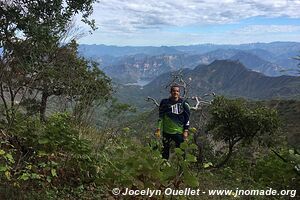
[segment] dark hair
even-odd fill
[[[180,86],[176,84],[174,85],[172,85],[170,89],[170,92],[172,92],[173,88],[177,87],[177,89],[178,87],[180,92]]]

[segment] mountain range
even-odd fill
[[[269,76],[292,75],[289,71],[284,72],[285,68],[279,65],[265,60],[250,52],[232,49],[224,50],[219,49],[214,51],[199,55],[180,54],[166,55],[166,54],[154,56],[150,56],[142,54],[135,55],[122,57],[114,61],[114,63],[103,68],[104,72],[111,77],[121,83],[127,83],[136,82],[139,80],[152,80],[156,77],[166,72],[178,70],[184,68],[188,68],[192,69],[200,64],[209,64],[217,59],[222,59],[237,60],[243,63],[248,69],[259,72]]]
[[[168,71],[175,71],[182,68],[193,68],[200,64],[208,64],[217,59],[223,59],[238,60],[244,64],[247,68],[264,74],[269,76],[292,75],[298,75],[294,72],[288,70],[297,68],[298,61],[292,58],[299,54],[300,50],[300,43],[294,42],[275,42],[271,43],[258,43],[239,45],[217,45],[209,44],[203,45],[181,46],[165,47],[167,46],[157,47],[123,47],[99,45],[79,45],[79,53],[88,58],[95,60],[100,63],[100,68],[117,82],[122,83],[134,83],[140,80],[152,80],[156,77]]]
[[[212,51],[220,49],[227,49],[250,50],[250,51],[257,50],[261,50],[265,52],[269,52],[273,56],[278,56],[287,52],[299,52],[300,48],[300,42],[272,42],[270,43],[254,43],[235,45],[229,45],[207,44],[192,45],[182,46],[162,46],[158,47],[148,46],[125,46],[103,45],[104,44],[96,45],[97,44],[89,45],[83,44],[79,45],[79,52],[88,57],[101,56],[108,55],[112,56],[117,57],[128,55],[143,54],[152,55],[184,53],[191,54],[203,54]]]
[[[181,73],[188,85],[188,96],[197,96],[213,92],[219,95],[224,95],[232,97],[242,97],[250,99],[270,99],[293,98],[300,98],[300,77],[292,76],[285,76],[273,77],[267,76],[261,73],[249,70],[240,61],[224,60],[216,60],[207,65],[199,65],[193,69],[184,69]],[[124,102],[130,103],[142,107],[147,105],[145,98],[148,96],[158,99],[166,98],[169,94],[169,88],[165,87],[173,80],[171,71],[157,77],[152,81],[143,87],[137,86],[128,86],[120,85],[118,90],[117,97]],[[147,104],[151,106],[151,102]]]
[[[243,97],[251,99],[283,99],[300,98],[300,91],[299,62],[299,61],[292,58],[300,54],[300,43],[296,42],[274,42],[270,43],[258,43],[235,45],[221,45],[209,44],[182,46],[169,46],[153,47],[149,46],[141,47],[135,47],[127,46],[123,47],[100,45],[79,45],[79,53],[86,58],[94,60],[101,64],[98,66],[109,76],[113,79],[117,91],[116,95],[121,101],[135,105],[140,108],[146,108],[154,105],[145,101],[146,96],[150,96],[159,99],[167,97],[170,92],[165,88],[172,80],[172,74],[177,73],[180,71],[189,85],[189,96],[200,95],[211,92],[232,97]],[[136,83],[142,85],[133,85]]]

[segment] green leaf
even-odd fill
[[[24,173],[18,178],[25,181],[29,179],[30,175],[28,173]]]
[[[47,138],[42,138],[38,140],[38,143],[41,144],[45,144],[49,143],[49,139]]]
[[[0,155],[4,155],[5,153],[5,151],[1,149],[0,150]]]
[[[57,177],[56,169],[51,169],[51,173],[53,177]]]
[[[188,154],[186,156],[186,161],[189,162],[197,162],[197,159],[194,155]]]
[[[32,168],[32,165],[30,164],[25,167],[25,168],[29,170],[33,169]]]
[[[184,180],[185,184],[186,184],[191,187],[198,187],[199,185],[199,183],[196,177],[189,173],[184,173]]]
[[[163,172],[163,180],[169,180],[176,176],[177,172],[174,168],[170,167],[168,167],[164,169]]]
[[[11,175],[9,171],[6,171],[5,174],[6,177],[9,181],[11,179]]]
[[[11,154],[7,153],[5,156],[10,163],[15,163],[15,162]]]
[[[178,155],[183,155],[185,153],[181,150],[183,149],[177,148],[175,148],[175,153]]]
[[[7,170],[7,166],[1,165],[0,168],[0,172],[6,171]]]
[[[48,154],[44,151],[38,151],[38,156],[41,157],[46,155]]]
[[[188,148],[188,146],[187,142],[183,142],[182,144],[181,142],[180,148],[184,150]]]
[[[130,128],[128,127],[126,127],[122,129],[125,133],[128,133],[130,130]]]
[[[198,149],[198,146],[195,144],[190,144],[189,147],[189,149]]]
[[[33,173],[31,175],[32,180],[33,179],[40,179],[41,177],[39,174]]]
[[[37,165],[43,168],[47,166],[48,165],[44,162],[42,162]]]
[[[211,167],[209,166],[213,166],[214,165],[210,162],[206,163],[203,163],[203,167],[206,168]]]
[[[49,182],[50,183],[52,179],[50,176],[47,176],[46,178],[47,182]]]
[[[58,165],[58,163],[54,161],[51,161],[51,165],[56,166]]]
[[[193,128],[188,129],[191,131],[189,132],[196,133],[197,131],[197,130],[194,126]]]

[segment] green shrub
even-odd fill
[[[294,165],[287,160],[287,162],[285,162],[279,158],[274,154],[270,154],[260,158],[257,163],[254,169],[253,170],[253,176],[256,181],[265,186],[272,187],[278,189],[295,189],[296,186],[300,184],[300,179],[299,174],[295,173],[294,169]]]
[[[23,121],[17,121],[16,126],[9,131],[1,130],[0,163],[0,170],[1,184],[8,186],[30,191],[31,190],[60,187],[66,185],[76,187],[93,182],[97,176],[97,170],[96,160],[93,156],[90,143],[87,140],[79,139],[79,131],[75,128],[69,115],[65,113],[56,113],[50,117],[48,121],[44,124],[39,123],[38,119],[30,118]]]
[[[144,189],[148,188],[157,189],[162,189],[168,187],[172,187],[176,188],[183,187],[198,187],[198,181],[195,175],[190,168],[190,164],[196,162],[196,157],[188,153],[186,155],[186,159],[183,159],[183,154],[196,147],[183,142],[181,148],[176,148],[175,153],[172,160],[168,161],[162,159],[161,153],[157,150],[153,150],[152,146],[144,146],[138,143],[134,143],[132,140],[122,137],[120,137],[113,140],[107,141],[107,146],[103,152],[99,156],[99,160],[101,160],[100,171],[100,177],[97,183],[102,186],[104,194],[108,194],[111,189],[116,187],[134,189]]]

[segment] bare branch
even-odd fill
[[[147,101],[148,101],[152,100],[154,104],[158,107],[159,107],[159,104],[156,99],[153,98],[148,96],[146,100]]]
[[[207,100],[203,99],[204,97],[211,96],[215,96],[215,93],[206,93],[208,94],[204,94],[202,97],[196,96],[194,96],[190,99],[195,100],[196,100],[196,105],[190,108],[192,110],[200,110],[201,108],[201,106],[206,105],[210,105],[212,100]]]
[[[173,72],[171,76],[173,77],[172,81],[164,88],[172,87],[170,86],[176,85],[183,88],[184,89],[183,92],[183,97],[184,99],[187,93],[187,84],[183,79],[183,77],[182,70],[177,71],[179,72],[174,73]]]

